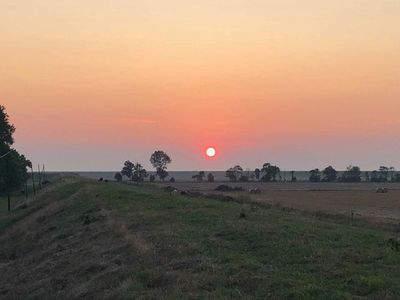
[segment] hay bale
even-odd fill
[[[261,192],[261,191],[257,186],[256,188],[250,189],[249,192],[251,194],[260,194]]]
[[[386,188],[379,187],[376,189],[376,193],[388,193],[388,189]]]

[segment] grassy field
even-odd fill
[[[328,218],[276,207],[257,206],[249,203],[223,202],[214,199],[194,198],[170,194],[154,186],[141,186],[91,181],[75,177],[59,179],[41,191],[33,202],[15,207],[11,214],[0,210],[0,299],[74,299],[78,298],[139,299],[233,298],[242,299],[400,299],[400,252],[391,249],[388,240],[399,236],[391,229],[358,223],[351,226],[347,220]]]

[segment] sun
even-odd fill
[[[208,149],[207,147],[206,154],[208,157],[214,157],[216,155],[216,151],[215,148],[211,147],[209,147]]]

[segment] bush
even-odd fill
[[[121,173],[117,172],[119,173],[117,173],[114,175],[114,179],[118,182],[121,182],[122,181],[122,177]]]

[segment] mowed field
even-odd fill
[[[200,192],[208,194],[212,194],[219,193],[232,196],[243,201],[261,204],[267,204],[291,208],[313,213],[322,213],[345,216],[351,217],[352,213],[354,218],[360,218],[365,219],[371,222],[381,222],[397,224],[400,222],[400,183],[333,183],[287,182],[267,183],[255,182],[243,183],[217,182],[213,183],[203,182],[177,182],[175,183],[158,183],[162,186],[173,186],[180,190]],[[220,184],[224,184],[233,187],[241,187],[245,190],[242,192],[216,192],[215,189]],[[377,187],[387,187],[389,192],[385,194],[375,192]],[[251,194],[247,191],[256,187],[261,190],[261,194]]]
[[[0,299],[400,299],[400,251],[395,246],[400,232],[391,226],[378,226],[360,221],[353,224],[341,219],[332,219],[323,215],[310,215],[273,206],[255,205],[247,202],[223,201],[206,197],[191,197],[173,194],[149,184],[140,185],[97,181],[73,177],[57,179],[40,191],[36,198],[25,204],[24,198],[13,198],[12,212],[0,211]],[[3,198],[0,205],[7,206]]]

